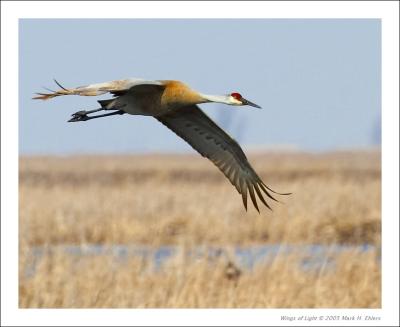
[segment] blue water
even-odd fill
[[[278,255],[284,255],[295,254],[299,265],[302,269],[312,272],[317,272],[323,269],[326,271],[334,271],[335,267],[335,257],[339,254],[345,251],[352,251],[356,253],[361,253],[371,251],[377,248],[371,245],[365,244],[360,246],[340,245],[322,245],[318,244],[302,245],[289,245],[269,244],[246,246],[238,246],[227,248],[220,247],[202,246],[188,250],[184,250],[177,246],[162,246],[157,248],[139,245],[113,245],[92,244],[88,245],[62,245],[47,247],[33,247],[30,258],[32,259],[25,272],[25,276],[29,277],[35,274],[37,264],[45,255],[53,250],[60,250],[70,255],[79,257],[86,256],[112,256],[115,260],[117,264],[122,264],[132,258],[140,258],[148,262],[152,262],[154,271],[162,271],[163,267],[168,261],[184,251],[184,257],[193,261],[202,258],[206,258],[210,264],[222,258],[233,260],[238,267],[244,270],[252,271],[257,265],[266,265],[271,264]]]

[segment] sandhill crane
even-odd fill
[[[44,100],[65,95],[94,96],[110,93],[115,97],[111,99],[98,101],[102,108],[86,111],[79,111],[73,114],[69,122],[85,121],[102,117],[126,114],[152,116],[174,132],[188,143],[203,156],[211,160],[236,188],[241,195],[245,209],[247,210],[247,193],[249,193],[255,208],[259,212],[255,192],[266,207],[270,208],[263,196],[262,191],[271,199],[277,201],[270,193],[286,195],[291,193],[279,193],[274,191],[265,184],[252,168],[239,144],[211,120],[197,105],[203,103],[213,102],[236,106],[247,105],[258,108],[262,108],[245,99],[237,91],[227,95],[207,95],[195,91],[180,81],[168,80],[157,80],[153,81],[131,78],[129,79],[119,80],[67,89],[54,80],[61,89],[57,91],[48,90],[52,93],[38,93],[34,99],[40,99]],[[88,115],[100,111],[112,112],[92,116]]]

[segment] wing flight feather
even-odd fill
[[[197,106],[193,105],[165,115],[156,117],[159,121],[183,139],[202,155],[212,161],[231,182],[242,196],[243,203],[247,211],[247,194],[249,194],[255,208],[259,211],[256,194],[263,204],[272,209],[263,197],[262,191],[270,198],[276,201],[268,191],[275,192],[267,188],[250,164],[239,144],[217,125]]]

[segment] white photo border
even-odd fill
[[[80,2],[66,1],[22,1],[18,2],[2,2],[1,19],[1,239],[1,260],[2,266],[1,293],[2,325],[56,326],[67,325],[113,326],[142,325],[273,325],[278,326],[325,325],[320,321],[293,321],[281,321],[281,315],[299,316],[342,315],[369,315],[381,318],[377,321],[363,321],[364,326],[395,325],[398,320],[399,292],[399,127],[399,3],[391,1],[268,1],[204,1],[198,2],[176,1],[133,2],[127,1],[84,1]],[[383,268],[382,309],[184,309],[53,309],[18,309],[18,302],[18,84],[18,20],[22,18],[230,18],[376,18],[382,20],[382,209],[382,264]],[[334,321],[335,325],[351,325],[351,321]]]

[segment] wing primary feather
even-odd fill
[[[253,204],[259,213],[260,213],[260,210],[259,210],[257,202],[253,188],[253,186],[249,181],[248,184],[248,188],[252,202],[253,202]]]
[[[245,193],[242,193],[242,198],[245,209],[247,212],[247,191],[245,195]]]
[[[240,193],[241,193],[244,206],[247,212],[247,186],[244,186],[244,188],[242,188]]]
[[[281,202],[275,198],[270,194],[266,188],[264,182],[263,184],[262,182],[258,184],[267,196],[271,199],[277,202]]]
[[[268,204],[263,197],[263,196],[257,184],[254,184],[254,188],[260,199],[266,207],[270,209],[272,212],[272,209]]]
[[[240,178],[240,174],[238,170],[234,170],[232,180],[232,182],[236,188],[239,193],[242,193],[241,190]]]
[[[274,193],[280,195],[290,195],[293,193],[280,193],[273,190],[266,185],[264,185],[266,184],[262,182],[262,184],[263,184],[265,188]]]
[[[229,178],[227,179],[231,179],[231,175],[233,168],[230,162],[231,161],[227,161],[226,164],[225,175]]]

